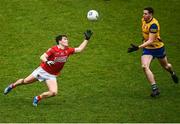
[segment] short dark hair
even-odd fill
[[[56,40],[56,43],[59,44],[59,40],[62,40],[62,37],[67,37],[67,35],[63,35],[65,34],[61,35],[58,35],[55,40]]]
[[[143,9],[146,10],[151,14],[153,15],[154,13],[154,11],[152,7],[147,7]]]

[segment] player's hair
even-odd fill
[[[143,9],[146,10],[151,14],[153,15],[154,13],[154,11],[152,7],[147,7]]]
[[[59,44],[59,40],[62,40],[62,37],[67,37],[67,35],[63,35],[65,34],[61,35],[58,35],[55,39],[57,44]]]

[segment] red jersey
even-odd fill
[[[56,75],[60,74],[60,72],[62,69],[69,56],[70,55],[74,53],[75,52],[75,48],[70,48],[68,47],[64,49],[60,49],[58,46],[54,46],[52,47],[46,51],[46,53],[48,56],[47,60],[50,61],[54,61],[55,63],[55,64],[50,66],[45,63],[46,62],[41,62],[40,66],[46,71],[51,74]]]

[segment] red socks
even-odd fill
[[[42,98],[39,96],[37,96],[37,100],[40,101]]]
[[[14,88],[17,87],[13,84],[11,84],[11,88]]]

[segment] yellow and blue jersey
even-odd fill
[[[153,18],[148,22],[146,22],[142,17],[142,30],[143,38],[143,42],[145,42],[149,39],[149,35],[150,33],[154,33],[156,36],[156,37],[152,44],[149,45],[144,48],[148,49],[155,49],[160,48],[164,46],[164,44],[160,38],[160,26],[158,22],[155,18]]]

